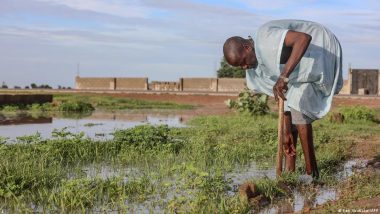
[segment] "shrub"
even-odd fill
[[[230,100],[230,99],[226,101],[227,106],[231,109],[235,109],[239,111],[240,112],[247,112],[253,115],[263,115],[268,113],[269,108],[267,102],[267,95],[258,94],[254,94],[249,90],[247,89],[240,93],[237,100]]]
[[[84,102],[80,101],[71,101],[69,102],[65,102],[60,105],[59,108],[60,111],[78,112],[86,112],[93,111],[94,109],[94,107],[89,103]]]
[[[151,149],[156,148],[161,146],[178,151],[182,145],[182,142],[179,140],[177,140],[170,136],[170,128],[166,125],[153,126],[151,125],[141,125],[133,128],[123,130],[119,130],[115,131],[114,136],[114,141],[119,145],[123,144],[130,145],[143,149]]]
[[[20,110],[19,106],[13,105],[5,105],[1,107],[2,111],[11,112]]]
[[[374,111],[364,106],[355,106],[353,107],[346,107],[340,108],[339,112],[344,115],[344,118],[348,120],[359,120],[374,121],[375,117],[375,115]]]

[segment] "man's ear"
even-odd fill
[[[243,48],[246,50],[251,51],[252,49],[251,43],[250,45],[248,42],[244,42],[246,43],[243,43]]]

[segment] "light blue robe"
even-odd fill
[[[289,110],[290,107],[305,114],[312,119],[319,119],[326,115],[330,109],[332,101],[333,95],[338,93],[341,89],[343,85],[342,72],[342,52],[340,44],[335,35],[322,25],[314,22],[298,20],[276,20],[267,23],[260,27],[257,32],[254,39],[256,56],[258,61],[258,65],[256,69],[250,69],[246,71],[247,87],[251,90],[273,96],[273,87],[277,81],[284,65],[280,64],[281,53],[286,33],[290,30],[307,33],[312,36],[311,43],[297,66],[289,77],[288,90],[286,94],[285,110]]]

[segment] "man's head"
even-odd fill
[[[245,39],[241,37],[235,36],[226,40],[223,47],[224,56],[228,63],[233,66],[239,66],[243,68],[244,69],[256,68],[257,66],[257,60],[254,47],[254,43],[252,39]]]

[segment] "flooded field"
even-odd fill
[[[218,115],[204,115],[210,113],[215,109],[219,112],[227,111],[220,106],[216,108],[211,105],[208,110],[200,108],[190,109],[151,109],[139,110],[112,109],[118,104],[120,108],[131,105],[125,101],[99,98],[90,105],[99,106],[101,102],[108,110],[97,109],[80,114],[60,111],[32,111],[31,110],[0,112],[0,154],[2,161],[0,168],[0,205],[3,212],[100,212],[115,213],[119,212],[136,213],[273,213],[302,212],[339,199],[340,195],[338,184],[356,175],[355,169],[364,167],[366,163],[352,158],[351,149],[357,139],[370,139],[380,133],[379,123],[371,120],[354,120],[341,124],[334,123],[326,119],[314,122],[314,140],[321,178],[316,181],[305,174],[301,148],[297,147],[297,168],[296,173],[276,177],[274,167],[277,145],[277,115],[273,113],[259,116],[233,113]],[[254,184],[256,197],[248,200],[242,196],[241,187],[248,183]],[[47,106],[57,110],[60,106]],[[73,99],[64,95],[63,99]],[[143,105],[137,102],[133,105]]]
[[[0,136],[10,138],[8,139],[13,140],[20,136],[29,135],[33,135],[39,133],[42,137],[47,138],[51,137],[51,134],[54,129],[60,130],[64,128],[73,133],[77,133],[84,132],[86,136],[97,139],[108,138],[112,137],[110,134],[119,129],[131,128],[137,125],[149,124],[154,125],[161,125],[166,124],[172,127],[185,127],[184,118],[189,118],[184,113],[172,111],[119,111],[117,112],[97,111],[81,114],[76,113],[66,114],[36,114],[24,113],[0,114]]]

